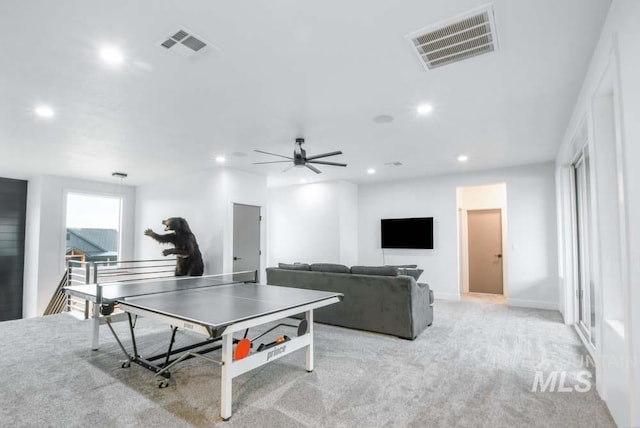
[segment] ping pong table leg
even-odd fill
[[[92,330],[91,349],[95,351],[99,349],[99,333],[100,321],[99,317],[100,311],[100,305],[97,303],[93,303],[92,324]]]
[[[314,367],[313,334],[313,310],[306,311],[306,318],[308,325],[308,333],[310,337],[310,342],[306,350],[306,364],[305,369],[309,372],[313,371]]]
[[[232,379],[231,366],[233,361],[232,357],[233,351],[233,333],[222,335],[222,361],[223,363],[221,371],[221,411],[220,411],[222,419],[227,420],[232,416]]]

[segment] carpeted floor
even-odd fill
[[[237,378],[233,386],[233,416],[228,423],[219,419],[220,394],[218,366],[196,359],[188,361],[173,371],[173,380],[167,389],[158,389],[152,373],[136,365],[128,369],[120,369],[121,352],[105,326],[101,330],[102,344],[100,351],[88,350],[90,323],[64,315],[0,323],[1,359],[4,368],[0,393],[0,426],[216,426],[289,427],[301,426],[324,427],[384,426],[403,427],[503,427],[526,426],[553,427],[606,427],[615,425],[593,387],[589,392],[532,392],[536,370],[548,376],[552,371],[567,372],[565,386],[581,385],[576,377],[585,367],[586,352],[572,328],[562,324],[559,312],[513,308],[502,305],[472,301],[451,302],[437,301],[435,307],[435,323],[414,341],[317,324],[315,372],[304,371],[304,352],[298,352]],[[163,349],[169,333],[168,328],[141,319],[137,328],[142,339],[141,348]],[[118,323],[117,328],[126,337],[126,323]],[[181,336],[181,342],[194,338]],[[151,345],[162,338],[162,345]]]

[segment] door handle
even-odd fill
[[[241,260],[241,258],[239,257],[234,256],[233,259],[234,261]]]
[[[494,256],[498,258],[502,258],[502,254],[495,254]]]

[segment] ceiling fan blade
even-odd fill
[[[340,155],[343,153],[340,151],[336,151],[332,152],[316,155],[305,158],[308,160],[318,159],[320,158],[338,155]]]
[[[309,165],[308,162],[305,166],[317,174],[320,174],[321,172],[321,171],[314,167],[315,166]]]
[[[256,152],[271,155],[280,157],[288,159],[293,159],[293,158],[286,156],[278,154],[267,152],[259,150],[253,150]]]
[[[294,167],[296,165],[292,164],[288,166],[283,170],[280,172],[284,173],[288,171]]]
[[[348,165],[343,163],[338,163],[322,161],[311,161],[307,160],[308,163],[319,164],[334,166],[345,167]]]
[[[256,162],[252,164],[263,164],[280,163],[289,163],[292,161],[288,160],[284,160],[282,161],[274,161],[260,162]]]

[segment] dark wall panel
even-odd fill
[[[25,229],[27,186],[27,181],[0,178],[0,321],[22,318],[23,282]]]

